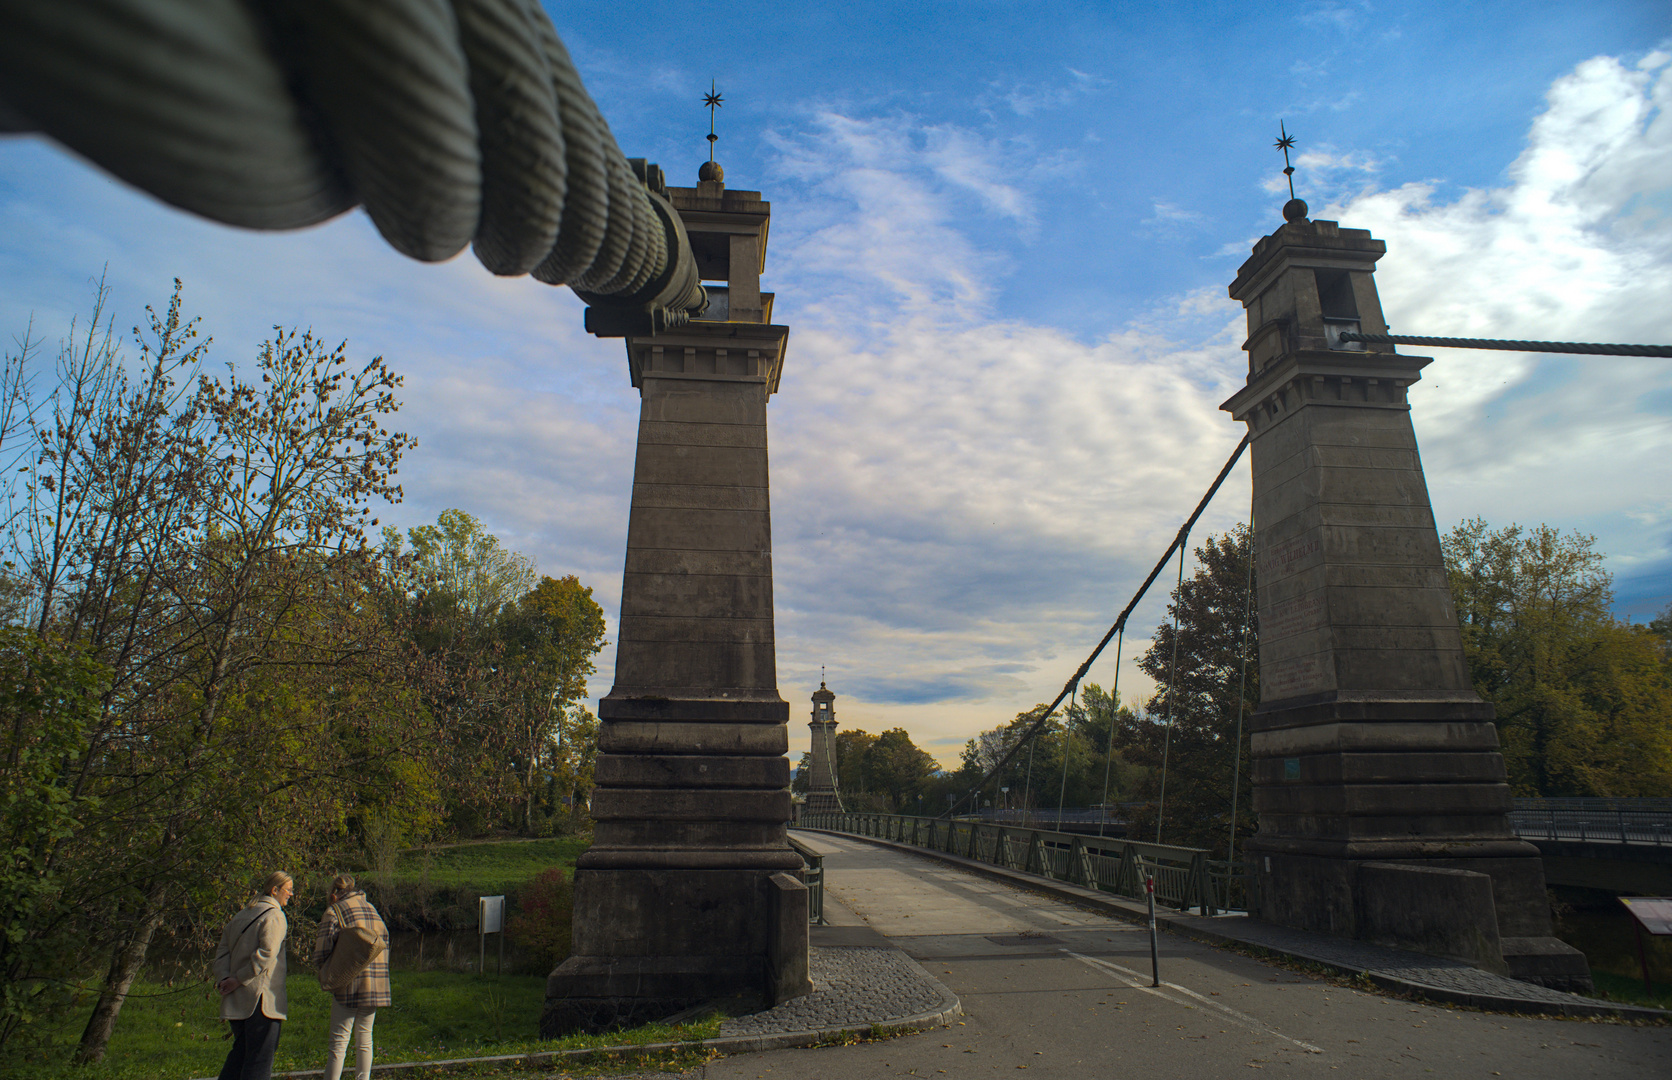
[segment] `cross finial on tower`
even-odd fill
[[[825,689],[825,665],[821,664],[821,689]]]
[[[1288,135],[1283,121],[1280,118],[1280,137],[1273,145],[1284,153],[1285,165],[1284,172],[1288,181],[1291,198],[1282,210],[1286,221],[1294,222],[1305,219],[1308,209],[1305,202],[1296,197],[1293,184],[1293,176],[1295,169],[1289,158],[1289,151],[1295,144],[1294,137]]]

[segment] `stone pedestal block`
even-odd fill
[[[786,873],[777,873],[769,879],[771,937],[768,947],[768,965],[766,980],[770,1004],[774,1006],[811,992],[809,941],[810,899],[808,888],[801,880]]]
[[[1501,975],[1506,972],[1495,909],[1493,879],[1474,871],[1380,862],[1356,863],[1357,936],[1378,943],[1421,950],[1468,961],[1478,967]]]

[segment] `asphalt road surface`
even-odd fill
[[[802,832],[798,837],[825,855],[826,913],[830,922],[864,922],[889,938],[960,996],[966,1014],[961,1024],[895,1039],[848,1046],[751,1054],[718,1060],[697,1071],[705,1080],[750,1080],[1013,1076],[1024,1069],[1036,1080],[1125,1077],[1158,1080],[1254,1076],[1253,1069],[1306,1077],[1437,1077],[1672,1080],[1672,1028],[1495,1015],[1403,1001],[1293,973],[1273,965],[1166,934],[1160,938],[1161,989],[1151,988],[1148,931],[925,859],[855,841]]]

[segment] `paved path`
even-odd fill
[[[721,1059],[699,1071],[704,1080],[800,1077],[833,1080],[914,1075],[918,1077],[1012,1075],[1017,1071],[1066,1080],[1131,1076],[1154,1080],[1240,1076],[1244,1068],[1279,1070],[1289,1075],[1363,1077],[1639,1078],[1672,1076],[1672,1029],[1500,1015],[1416,1004],[1301,976],[1264,963],[1170,934],[1161,936],[1162,988],[1150,988],[1148,935],[1136,926],[927,859],[845,838],[800,834],[826,857],[827,914],[862,935],[868,926],[902,948],[962,999],[965,1017],[951,1026],[893,1040],[844,1047],[773,1051]]]

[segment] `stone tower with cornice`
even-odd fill
[[[1261,703],[1252,717],[1251,761],[1259,833],[1244,848],[1258,875],[1256,915],[1272,922],[1449,955],[1546,985],[1575,990],[1591,984],[1585,956],[1554,938],[1539,851],[1515,836],[1508,818],[1511,802],[1490,703],[1473,690],[1413,428],[1408,393],[1430,358],[1401,355],[1393,346],[1342,342],[1341,333],[1387,333],[1372,273],[1387,247],[1366,231],[1308,218],[1306,204],[1295,198],[1284,208],[1285,224],[1258,242],[1229,289],[1247,312],[1248,382],[1221,407],[1249,427],[1253,476]]]

